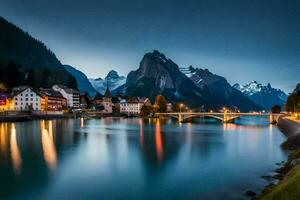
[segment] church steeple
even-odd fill
[[[108,86],[108,82],[107,84],[107,86],[104,96],[106,98],[111,98],[111,93]]]

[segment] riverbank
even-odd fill
[[[102,113],[96,112],[87,114],[85,113],[64,113],[56,114],[58,113],[36,112],[32,113],[28,112],[19,112],[17,113],[12,113],[4,115],[0,115],[0,122],[18,122],[34,120],[41,119],[55,119],[74,118],[86,118],[88,119],[93,118],[97,119],[98,118],[109,117],[116,118],[120,118],[124,117],[126,118],[131,117],[135,117],[133,116],[121,115],[117,113]]]
[[[18,122],[34,120],[39,119],[57,119],[68,118],[72,118],[75,116],[67,115],[17,115],[15,116],[0,116],[0,122]]]
[[[282,145],[283,149],[292,150],[292,152],[289,156],[287,162],[280,168],[276,170],[277,174],[274,178],[279,179],[279,183],[265,188],[262,193],[259,199],[264,200],[287,200],[300,199],[300,124],[285,117],[281,117],[278,122],[278,126],[281,131],[287,136],[287,141]]]
[[[286,141],[282,146],[284,149],[291,150],[299,149],[300,147],[300,123],[297,122],[289,119],[290,118],[285,117],[281,117],[278,121],[278,126],[281,131],[287,136],[287,140]]]

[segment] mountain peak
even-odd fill
[[[296,87],[293,92],[294,93],[300,92],[300,84],[299,82],[296,86]]]
[[[107,87],[107,85],[110,89],[112,94],[114,94],[115,90],[119,87],[125,84],[126,80],[126,77],[122,76],[119,75],[117,71],[113,70],[111,70],[104,79],[99,78],[95,79],[89,79],[90,82],[97,91],[102,94],[104,93]]]
[[[286,100],[287,96],[282,90],[274,88],[273,89],[271,85],[269,82],[266,86],[256,81],[253,81],[248,84],[242,85],[238,84],[234,84],[233,87],[234,87],[242,92],[253,101],[259,105],[263,106],[264,108],[269,110],[273,105],[277,104],[283,106]]]
[[[155,96],[159,94],[164,95],[168,102],[185,102],[188,106],[195,107],[200,107],[205,106],[206,109],[218,109],[224,106],[231,107],[237,106],[242,110],[249,110],[251,109],[258,110],[260,107],[253,103],[240,92],[232,88],[227,82],[225,78],[216,75],[212,73],[207,69],[198,69],[191,66],[183,68],[179,68],[177,64],[163,54],[156,50],[152,52],[145,54],[138,69],[129,73],[127,79],[125,87],[125,91],[127,95],[132,96],[147,97],[154,101]],[[222,95],[219,95],[220,87],[223,92]],[[186,73],[192,74],[188,77]],[[190,78],[192,75],[195,80]],[[234,97],[233,97],[229,94],[234,94]],[[199,79],[197,82],[195,78]],[[204,83],[202,86],[202,79]]]
[[[153,52],[147,53],[143,56],[138,69],[129,73],[127,78],[126,85],[126,94],[134,96],[147,97],[153,100],[157,94],[162,94],[170,101],[175,102],[183,99],[184,98],[189,99],[192,101],[196,102],[197,98],[200,101],[202,94],[193,83],[193,82],[186,77],[179,69],[178,65],[174,63],[171,59],[166,58],[166,56],[155,49]],[[192,90],[196,90],[194,94],[192,94]]]
[[[105,78],[107,80],[114,79],[118,79],[120,77],[117,71],[113,70],[109,71],[109,72]]]

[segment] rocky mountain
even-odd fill
[[[62,84],[71,87],[76,87],[76,81],[72,75],[70,75],[53,53],[41,42],[31,36],[13,24],[0,17],[0,79],[3,86],[4,87],[9,90],[13,87],[20,85],[29,85],[35,88],[44,87],[50,87],[54,84]]]
[[[234,84],[233,87],[234,87],[242,92],[254,102],[259,105],[263,107],[265,108],[263,109],[269,110],[271,109],[273,105],[279,105],[283,107],[285,102],[286,102],[287,96],[282,90],[274,88],[269,83],[266,85],[261,85],[263,84],[256,82],[258,81],[253,81],[248,84],[242,85],[238,84]]]
[[[198,108],[204,105],[206,109],[218,109],[224,106],[231,107],[235,107],[235,106],[244,111],[251,110],[257,110],[261,108],[251,101],[238,91],[229,85],[226,80],[222,79],[220,82],[211,80],[210,76],[204,77],[207,84],[197,84],[194,79],[187,77],[171,59],[167,59],[164,54],[163,54],[155,50],[151,53],[145,54],[141,62],[139,67],[136,71],[132,71],[128,74],[125,86],[126,95],[145,97],[149,97],[153,101],[157,94],[161,94],[165,96],[168,101],[175,102],[186,102],[189,106]],[[218,95],[218,86],[227,87],[232,91],[225,95]],[[204,71],[206,75],[211,72]],[[201,75],[202,71],[199,70],[199,75]],[[230,95],[237,95],[231,98]],[[198,82],[201,82],[199,78]],[[225,86],[221,85],[225,83]]]
[[[80,92],[88,92],[91,97],[95,96],[97,92],[91,84],[85,74],[73,67],[69,65],[64,65],[64,66],[68,72],[74,76],[77,82],[77,87]]]
[[[182,67],[181,70],[182,71],[201,89],[208,88],[211,93],[212,94],[219,99],[219,101],[223,103],[225,105],[229,105],[230,107],[234,107],[244,109],[249,109],[249,110],[253,109],[257,110],[259,106],[258,106],[254,103],[241,92],[235,88],[230,85],[224,77],[212,73],[207,69],[195,68],[191,66],[189,66],[189,68],[184,70]]]
[[[297,93],[300,92],[300,84],[299,82],[296,86],[296,87],[293,92],[293,93]]]
[[[89,79],[90,82],[95,89],[102,94],[104,94],[105,91],[107,86],[107,84],[114,95],[116,89],[124,85],[126,81],[126,77],[122,76],[119,75],[117,71],[111,70],[104,79],[99,78],[95,79]]]

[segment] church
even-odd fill
[[[94,109],[103,111],[101,112],[103,113],[112,113],[112,106],[113,108],[111,92],[110,91],[108,85],[107,86],[104,96],[99,93],[96,95],[93,101],[93,105]]]

